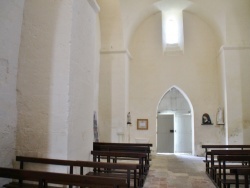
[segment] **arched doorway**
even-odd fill
[[[193,153],[193,145],[194,141],[193,136],[194,135],[193,130],[193,108],[191,103],[189,99],[184,92],[175,86],[173,86],[167,91],[161,99],[158,105],[157,114],[157,153]]]

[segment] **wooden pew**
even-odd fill
[[[6,178],[17,179],[30,180],[28,181],[38,182],[38,184],[34,184],[34,186],[29,185],[28,187],[36,187],[43,188],[48,187],[48,183],[63,185],[79,186],[84,187],[101,187],[99,186],[106,187],[111,187],[115,188],[124,187],[127,185],[126,179],[120,178],[98,177],[92,177],[80,175],[65,174],[61,173],[45,172],[39,171],[23,170],[19,169],[7,168],[0,167],[0,177]],[[18,183],[17,181],[16,183],[13,183],[7,184],[3,187],[12,188],[14,187],[19,188],[19,187],[26,188],[26,187],[26,186]]]
[[[105,147],[112,146],[117,146],[126,147],[127,151],[133,151],[133,148],[136,147],[140,147],[145,148],[144,150],[150,154],[151,150],[150,148],[154,145],[150,143],[119,143],[103,142],[93,142],[93,148],[94,152],[95,150],[99,150],[103,149],[100,147],[107,146]]]
[[[97,149],[99,145],[100,146],[105,145],[109,145],[124,146],[129,146],[133,147],[136,146],[147,147],[150,151],[150,147],[151,147],[154,145],[150,143],[121,143],[105,142],[93,142],[93,150]]]
[[[94,172],[90,175],[94,176],[95,175],[101,176],[99,172],[98,174],[96,168],[100,172],[100,169],[109,169],[114,170],[121,169],[126,171],[126,176],[119,176],[127,179],[127,187],[130,187],[130,183],[131,175],[134,179],[134,187],[137,187],[136,179],[138,179],[137,176],[137,170],[139,171],[141,167],[139,164],[135,164],[125,163],[121,164],[111,163],[102,163],[90,161],[80,161],[68,160],[56,159],[44,158],[32,157],[18,156],[17,155],[16,160],[20,162],[20,169],[24,169],[25,163],[32,163],[54,165],[60,165],[67,166],[71,169],[69,173],[71,174],[75,173],[73,171],[74,167],[79,167],[80,169],[80,175],[84,175],[84,168],[93,168]],[[114,174],[114,176],[109,172],[108,172],[109,177],[116,177]],[[20,183],[22,183],[22,180],[20,180]]]
[[[250,168],[235,168],[237,169],[233,169],[229,170],[231,171],[231,173],[235,174],[236,186],[236,188],[239,188],[240,183],[239,180],[239,175],[243,175],[244,177],[244,186],[245,188],[249,188],[249,180],[250,172]]]
[[[210,151],[216,149],[240,149],[238,150],[250,149],[250,145],[204,145],[200,146],[204,149],[205,149],[205,159],[204,161],[206,165],[206,173],[209,174],[210,172],[209,170],[211,169],[210,165],[211,161],[209,158],[209,157],[211,153]]]
[[[83,167],[89,167],[93,168],[93,172],[89,172],[85,175],[92,176],[112,177],[122,177],[127,179],[127,188],[132,187],[130,184],[130,180],[133,179],[134,181],[134,185],[133,183],[134,188],[135,188],[139,186],[139,171],[141,167],[139,164],[123,163],[111,163],[101,162],[81,161],[76,161],[74,165],[75,166],[79,166],[81,170],[80,169],[80,174],[83,174]],[[124,175],[120,173],[116,170],[121,170],[125,171],[125,174]],[[138,174],[138,178],[137,176]],[[138,183],[137,181],[138,179]]]
[[[224,188],[229,187],[230,187],[230,185],[234,184],[236,185],[236,179],[228,179],[227,176],[227,170],[230,169],[238,169],[249,168],[250,166],[250,156],[248,155],[218,155],[217,158],[219,165],[219,173],[218,186],[221,187],[223,186]],[[243,184],[245,182],[241,180],[240,179],[237,183],[239,184]],[[239,164],[234,165],[230,163],[233,162],[238,162]]]
[[[150,149],[153,145],[150,143],[119,143],[101,142],[93,142],[93,151],[105,151],[130,152],[134,152],[138,153],[138,152],[142,153],[146,153],[147,155],[145,163],[145,172],[147,173],[149,169],[150,165],[151,155],[151,149]],[[127,158],[128,160],[132,158]]]
[[[128,158],[132,158],[137,160],[140,167],[138,177],[139,177],[138,181],[140,186],[142,186],[144,183],[147,175],[145,171],[145,161],[147,157],[147,154],[143,153],[127,152],[123,152],[105,151],[91,151],[91,153],[93,156],[93,161],[96,162],[101,162],[101,158],[105,157],[106,158],[106,162],[110,163],[112,158],[116,160],[113,160],[113,163],[117,163],[119,160],[123,160]]]
[[[211,150],[211,166],[210,175],[209,173],[210,177],[214,180],[213,181],[217,182],[217,170],[219,169],[219,165],[217,164],[215,164],[216,158],[216,156],[223,155],[250,155],[250,150]],[[227,168],[230,168],[231,166],[229,165],[227,165]],[[232,166],[233,167],[235,167],[235,165]]]

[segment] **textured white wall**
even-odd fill
[[[22,39],[20,49],[18,77],[18,121],[17,144],[17,154],[44,157],[67,158],[68,142],[68,111],[69,69],[70,51],[71,23],[72,2],[67,0],[60,0],[52,1],[48,0],[42,1],[37,1],[27,0],[25,4],[23,25],[22,32]]]
[[[0,66],[0,129],[0,151],[1,155],[0,160],[0,166],[12,167],[12,160],[15,156],[16,136],[17,111],[16,104],[16,84],[18,64],[18,57],[20,41],[21,30],[24,0],[15,0],[11,1],[0,1]],[[7,182],[4,180],[0,180],[0,186]]]
[[[128,68],[129,54],[125,48],[124,37],[124,31],[123,24],[121,18],[120,1],[114,0],[108,1],[110,2],[99,0],[98,2],[101,8],[100,14],[101,38],[101,53],[100,76],[99,108],[100,137],[101,141],[108,141],[119,142],[118,133],[126,132],[127,128],[126,121],[128,110]]]
[[[248,73],[250,69],[249,62],[249,57],[250,47],[224,47],[222,50],[222,54],[224,57],[225,63],[224,61],[225,72],[224,72],[226,80],[225,85],[226,94],[225,98],[226,110],[225,114],[226,118],[226,127],[227,140],[228,144],[250,144],[249,133],[250,122],[249,120],[250,108],[249,106],[250,102],[249,98],[250,90],[247,84],[250,78]]]
[[[88,2],[84,0],[75,0],[73,6],[72,33],[71,46],[70,69],[70,84],[69,97],[70,105],[68,147],[69,145],[68,158],[73,159],[86,160],[90,160],[90,152],[93,146],[93,117],[94,111],[98,112],[96,103],[97,99],[96,81],[98,81],[97,75],[99,66],[99,51],[98,34],[99,34],[97,26],[97,12],[92,8]]]
[[[23,28],[22,29],[22,40],[20,50],[18,80],[18,111],[17,154],[46,157],[88,160],[90,157],[90,152],[93,140],[93,114],[98,105],[97,99],[98,85],[99,55],[99,31],[97,14],[98,12],[98,6],[94,0],[80,0],[32,1],[27,0],[25,4]]]
[[[101,58],[100,73],[100,82],[99,105],[99,112],[100,134],[100,140],[108,142],[118,142],[120,138],[119,138],[118,134],[123,132],[123,141],[128,141],[127,136],[126,138],[127,125],[128,101],[128,55],[126,51],[112,51],[108,52],[102,52]]]
[[[132,134],[132,138],[139,137],[150,138],[150,140],[156,147],[156,112],[158,103],[164,93],[174,85],[182,89],[188,96],[194,108],[194,122],[195,154],[201,154],[202,150],[200,146],[204,143],[223,143],[223,129],[219,126],[201,126],[201,118],[203,113],[208,113],[214,122],[217,109],[219,96],[218,84],[217,56],[219,49],[218,42],[213,32],[209,26],[201,20],[193,15],[188,13],[184,13],[184,39],[185,43],[184,50],[184,54],[172,55],[162,54],[161,37],[161,14],[155,15],[144,21],[137,30],[132,41],[130,50],[133,58],[130,65],[130,101],[129,105],[133,119]],[[136,118],[149,118],[149,131],[140,131],[136,130]]]
[[[241,88],[242,96],[242,100],[243,106],[242,104],[243,112],[243,123],[242,121],[243,127],[243,134],[244,138],[243,143],[246,144],[250,144],[250,136],[249,138],[250,132],[250,91],[250,87],[248,87],[249,82],[250,78],[250,73],[249,75],[250,67],[250,47],[247,47],[249,48],[240,51],[241,57],[240,56],[241,76],[241,83],[242,87]]]
[[[250,14],[250,1],[248,0],[242,0],[238,1],[230,0],[230,3],[228,3],[227,8],[227,12],[225,21],[226,27],[225,38],[226,36],[226,45],[233,46],[250,46],[250,34],[249,36],[250,30],[250,24],[249,20]]]
[[[101,0],[97,0],[97,1],[101,8],[100,14],[101,36],[101,49],[106,51],[107,50],[119,50],[124,49],[124,33],[121,21],[120,1],[114,0],[105,1]]]

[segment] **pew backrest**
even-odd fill
[[[147,154],[143,153],[129,152],[123,152],[107,151],[91,151],[92,156],[93,154],[94,160],[95,161],[96,161],[98,157],[103,156],[110,158],[111,157],[115,157],[117,158],[122,157],[135,158],[140,160],[140,162],[142,162],[147,158]],[[110,162],[109,160],[108,162]]]
[[[215,145],[209,144],[211,145],[204,145],[200,146],[204,149],[205,149],[205,158],[204,162],[206,163],[206,171],[208,175],[210,173],[209,168],[210,170],[210,164],[211,160],[210,162],[209,157],[211,154],[211,150],[218,149],[226,149],[224,150],[231,149],[229,150],[234,149],[240,149],[238,150],[250,149],[250,145]]]
[[[22,156],[16,156],[16,161],[20,162],[20,169],[24,169],[25,162],[26,163],[34,163],[39,164],[56,165],[69,167],[70,171],[68,172],[71,174],[73,174],[73,170],[74,164],[75,161],[71,160],[55,159],[47,158],[34,157]]]
[[[134,178],[136,179],[137,172],[138,170],[138,174],[141,169],[141,165],[139,164],[124,163],[120,164],[116,163],[96,162],[90,161],[83,161],[77,160],[79,161],[70,160],[56,159],[44,158],[32,157],[18,156],[17,155],[16,160],[20,162],[20,169],[24,169],[25,163],[35,163],[53,165],[61,165],[70,167],[70,174],[73,174],[73,170],[75,166],[80,168],[80,175],[84,175],[84,168],[93,168],[93,171],[101,170],[101,168],[104,169],[116,170],[119,169],[126,170],[127,172],[127,177],[128,185],[129,187],[130,174],[134,173]],[[22,183],[22,179],[20,179],[19,183]]]
[[[112,158],[116,159],[112,161],[115,163],[117,163],[117,160],[125,158],[133,158],[138,160],[138,164],[140,165],[139,174],[140,177],[141,175],[146,173],[145,167],[146,163],[147,154],[143,153],[127,152],[123,152],[105,151],[91,151],[91,153],[93,156],[93,161],[96,162],[100,162],[102,157],[106,157],[106,161],[109,163],[111,162],[111,158]]]
[[[110,151],[127,152],[136,152],[136,153],[140,152],[145,153],[147,154],[146,163],[149,165],[151,150],[150,148],[154,145],[150,143],[119,143],[101,142],[93,142],[93,151]]]
[[[126,186],[127,184],[127,180],[123,178],[119,178],[99,177],[91,177],[79,175],[66,174],[50,172],[35,171],[27,170],[16,169],[10,168],[6,168],[0,167],[0,177],[7,178],[16,179],[20,179],[38,182],[38,188],[47,187],[47,183],[51,183],[63,185],[84,186],[94,186],[92,185],[103,186],[113,187]]]
[[[153,144],[151,143],[119,143],[105,142],[93,142],[93,145],[94,147],[100,145],[110,145],[125,146],[132,146],[130,147],[137,146],[144,146],[149,147],[149,148],[153,146]]]
[[[229,169],[228,166],[230,166],[230,170],[231,169],[236,168],[249,168],[250,162],[250,155],[218,155],[217,158],[219,165],[219,175],[218,177],[222,179],[218,182],[221,183],[226,182],[227,180],[226,170]],[[240,164],[235,165],[231,165],[232,162],[237,162]],[[236,180],[235,183],[236,185]]]
[[[249,149],[250,149],[250,145],[204,145],[200,146],[204,149],[205,149],[205,156],[207,161],[207,152],[213,149],[224,149],[222,148],[227,149],[239,149],[243,150],[248,148]]]
[[[231,169],[231,172],[235,174],[236,186],[236,188],[239,188],[239,175],[243,175],[244,177],[244,184],[245,188],[249,188],[249,182],[250,168],[237,168],[235,169]]]
[[[215,156],[224,155],[250,155],[250,150],[211,150],[211,165],[214,165],[215,157]]]

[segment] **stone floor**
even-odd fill
[[[203,162],[203,157],[198,157],[190,155],[184,154],[158,154],[154,156],[151,162],[151,166],[145,183],[143,188],[215,188],[214,184],[211,181],[208,177],[205,172],[205,165]]]

